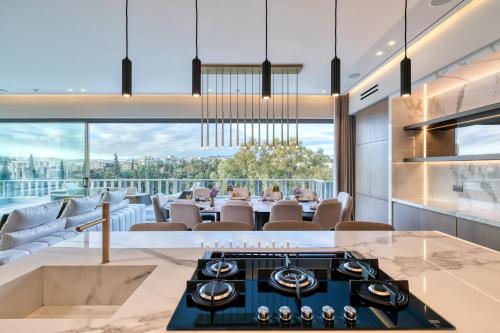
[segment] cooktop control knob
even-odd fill
[[[258,320],[264,322],[270,321],[269,320],[269,308],[265,306],[261,306],[257,308],[258,316]]]
[[[355,308],[351,306],[348,305],[344,307],[344,317],[346,320],[351,322],[356,321],[357,317],[357,312]]]
[[[332,321],[334,320],[335,312],[334,308],[328,305],[326,305],[322,307],[322,318],[326,321]]]
[[[307,306],[302,306],[301,309],[301,316],[302,320],[307,321],[307,322],[312,321],[313,317],[313,311],[311,307]]]
[[[287,306],[282,306],[279,308],[279,312],[280,320],[287,322],[291,320],[291,309]]]

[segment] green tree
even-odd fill
[[[0,166],[1,164],[0,173],[0,180],[7,180],[11,179],[11,173],[8,168],[8,164],[9,164],[11,160],[9,157],[3,156],[1,157],[0,158]]]
[[[34,159],[32,154],[30,154],[29,161],[28,170],[29,168],[29,173],[32,179],[33,178],[37,178],[37,174],[34,162]]]
[[[121,168],[118,157],[116,153],[114,153],[113,171],[113,173],[117,176],[115,177],[120,177],[121,169]]]

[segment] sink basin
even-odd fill
[[[110,318],[153,271],[156,266],[113,266],[43,266],[0,286],[0,319],[43,318],[61,319],[76,318]]]

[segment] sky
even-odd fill
[[[112,160],[114,152],[122,159],[135,158],[145,156],[162,157],[172,155],[180,157],[201,156],[232,156],[238,149],[223,148],[213,149],[215,127],[212,123],[210,130],[211,149],[201,149],[200,135],[201,127],[199,123],[100,123],[90,123],[89,127],[90,159],[101,159]],[[37,158],[83,159],[84,151],[84,123],[0,123],[0,156],[21,157],[27,157],[31,154]],[[329,124],[299,124],[299,140],[313,150],[323,149],[327,155],[333,155],[333,126]],[[229,127],[226,123],[225,128],[226,147],[229,145]],[[261,139],[265,141],[266,125],[261,124]],[[290,138],[295,138],[295,124],[290,124]],[[276,137],[281,137],[280,124],[275,124]],[[240,144],[243,143],[243,127],[240,123]],[[247,136],[249,141],[251,136],[251,126],[247,124]],[[233,125],[233,144],[236,140],[236,125]],[[255,124],[254,131],[255,140],[258,138],[258,128]],[[272,138],[272,125],[270,124],[270,138]],[[221,131],[219,126],[219,140],[221,140]],[[204,136],[206,136],[206,127],[203,128]]]

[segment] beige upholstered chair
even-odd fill
[[[253,208],[248,205],[244,206],[245,205],[225,205],[221,207],[220,218],[222,222],[239,222],[248,224],[252,229],[254,225],[253,218]]]
[[[383,223],[372,222],[360,221],[351,221],[347,222],[339,222],[335,227],[335,231],[394,231],[394,229],[391,225]]]
[[[316,196],[315,192],[310,189],[302,188],[301,189],[301,193],[299,197],[299,200],[310,201],[316,200]]]
[[[250,197],[250,193],[246,188],[236,187],[235,187],[231,193],[231,199],[248,200]]]
[[[278,221],[302,221],[302,212],[303,214],[302,206],[298,204],[274,204],[271,209],[269,221],[271,222]]]
[[[340,220],[341,208],[341,203],[337,202],[326,203],[322,202],[316,207],[312,221],[320,224],[323,230],[329,230],[335,226]]]
[[[250,206],[250,205],[249,201],[243,200],[228,200],[225,204],[225,205],[234,206]]]
[[[169,210],[170,214],[170,221],[175,222],[184,223],[188,228],[192,229],[193,226],[199,223],[202,223],[202,218],[200,212],[199,207],[192,202],[191,204],[187,203],[179,203],[175,202],[170,204]]]
[[[321,200],[320,204],[335,203],[339,202],[337,198],[327,198],[329,199],[325,199]]]
[[[158,193],[154,198],[153,196],[153,206],[156,222],[165,222],[166,220],[163,209],[167,204],[168,202],[168,197],[162,193]]]
[[[207,200],[210,196],[210,191],[208,188],[204,187],[198,187],[193,190],[192,197],[195,200]]]
[[[144,223],[136,224],[130,227],[129,231],[186,231],[188,230],[185,224],[184,223],[166,222],[159,222],[155,223]]]
[[[193,231],[251,231],[252,227],[249,225],[245,223],[237,222],[214,222],[210,223],[204,223],[198,224],[193,227]]]
[[[273,190],[272,188],[268,188],[262,192],[262,198],[266,200],[282,200],[283,198],[283,193],[281,192],[273,192]]]
[[[293,231],[314,230],[321,230],[321,226],[317,223],[313,222],[299,221],[277,221],[273,222],[269,222],[264,224],[263,231]]]
[[[352,198],[348,193],[344,192],[339,192],[338,196],[337,197],[338,201],[340,202],[342,206],[341,211],[341,221],[350,221],[352,218],[352,214],[353,202]]]
[[[194,200],[192,199],[177,199],[173,202],[175,203],[184,204],[195,204]]]
[[[275,205],[299,205],[299,202],[296,200],[280,200],[276,202]]]

